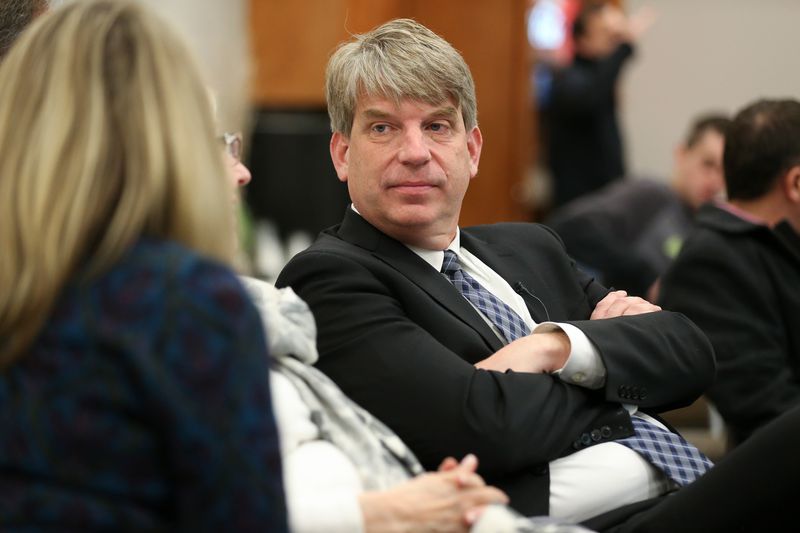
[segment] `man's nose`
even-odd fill
[[[411,128],[405,131],[401,139],[402,144],[398,153],[398,157],[401,163],[418,166],[424,164],[430,160],[431,156],[429,148],[427,143],[428,141],[423,130],[416,128]]]

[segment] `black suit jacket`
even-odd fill
[[[597,347],[608,370],[606,387],[595,391],[571,385],[552,375],[476,370],[473,365],[503,346],[485,322],[445,277],[401,243],[383,234],[349,208],[341,225],[325,231],[311,247],[291,260],[277,280],[277,286],[291,286],[310,305],[318,324],[319,366],[351,397],[396,431],[428,469],[435,469],[444,457],[476,453],[480,460],[480,474],[509,493],[512,505],[524,514],[547,514],[549,498],[548,462],[593,444],[632,435],[630,418],[619,402],[634,403],[654,412],[689,404],[708,386],[714,373],[713,355],[707,339],[689,320],[679,314],[663,312],[589,322],[590,311],[608,291],[575,268],[553,231],[536,224],[503,224],[462,229],[461,243],[516,288],[524,298],[535,320],[567,321],[580,328]]]
[[[661,297],[663,306],[685,313],[705,331],[714,346],[719,364],[717,377],[708,394],[724,418],[733,442],[741,442],[763,425],[800,402],[800,269],[800,236],[785,222],[774,228],[753,224],[711,204],[701,209],[697,218],[698,227],[684,246],[677,260],[662,280]]]

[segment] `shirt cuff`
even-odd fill
[[[606,369],[603,363],[598,350],[581,330],[571,324],[550,322],[543,322],[534,329],[533,333],[542,333],[556,331],[563,331],[569,339],[571,347],[569,356],[564,366],[553,373],[565,382],[591,389],[598,389],[604,386],[606,377]]]

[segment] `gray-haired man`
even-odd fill
[[[346,182],[353,202],[340,225],[323,232],[311,248],[292,259],[276,283],[293,287],[310,306],[318,321],[319,365],[350,396],[393,428],[430,469],[447,455],[478,454],[485,479],[508,492],[512,505],[525,514],[547,514],[578,521],[602,515],[592,526],[605,529],[643,508],[648,525],[667,522],[652,512],[664,507],[662,496],[702,474],[708,465],[696,450],[643,411],[654,413],[690,403],[710,384],[714,374],[714,356],[705,336],[686,318],[620,292],[610,292],[575,268],[555,233],[535,224],[504,224],[460,229],[457,222],[469,181],[477,175],[482,144],[472,77],[462,57],[445,41],[415,21],[397,19],[340,47],[330,60],[327,73],[327,96],[332,125],[331,155],[340,180]],[[691,467],[674,469],[645,442],[644,434],[667,440]]]

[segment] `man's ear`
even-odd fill
[[[349,139],[345,135],[340,132],[333,132],[330,143],[330,153],[333,164],[337,173],[338,179],[342,182],[347,182],[348,176],[349,144]]]
[[[482,139],[482,134],[478,126],[473,127],[467,134],[467,146],[470,157],[470,178],[474,178],[477,174],[478,170],[483,140]]]
[[[784,175],[782,182],[782,184],[786,198],[795,204],[800,204],[800,165],[795,165],[788,170]]]

